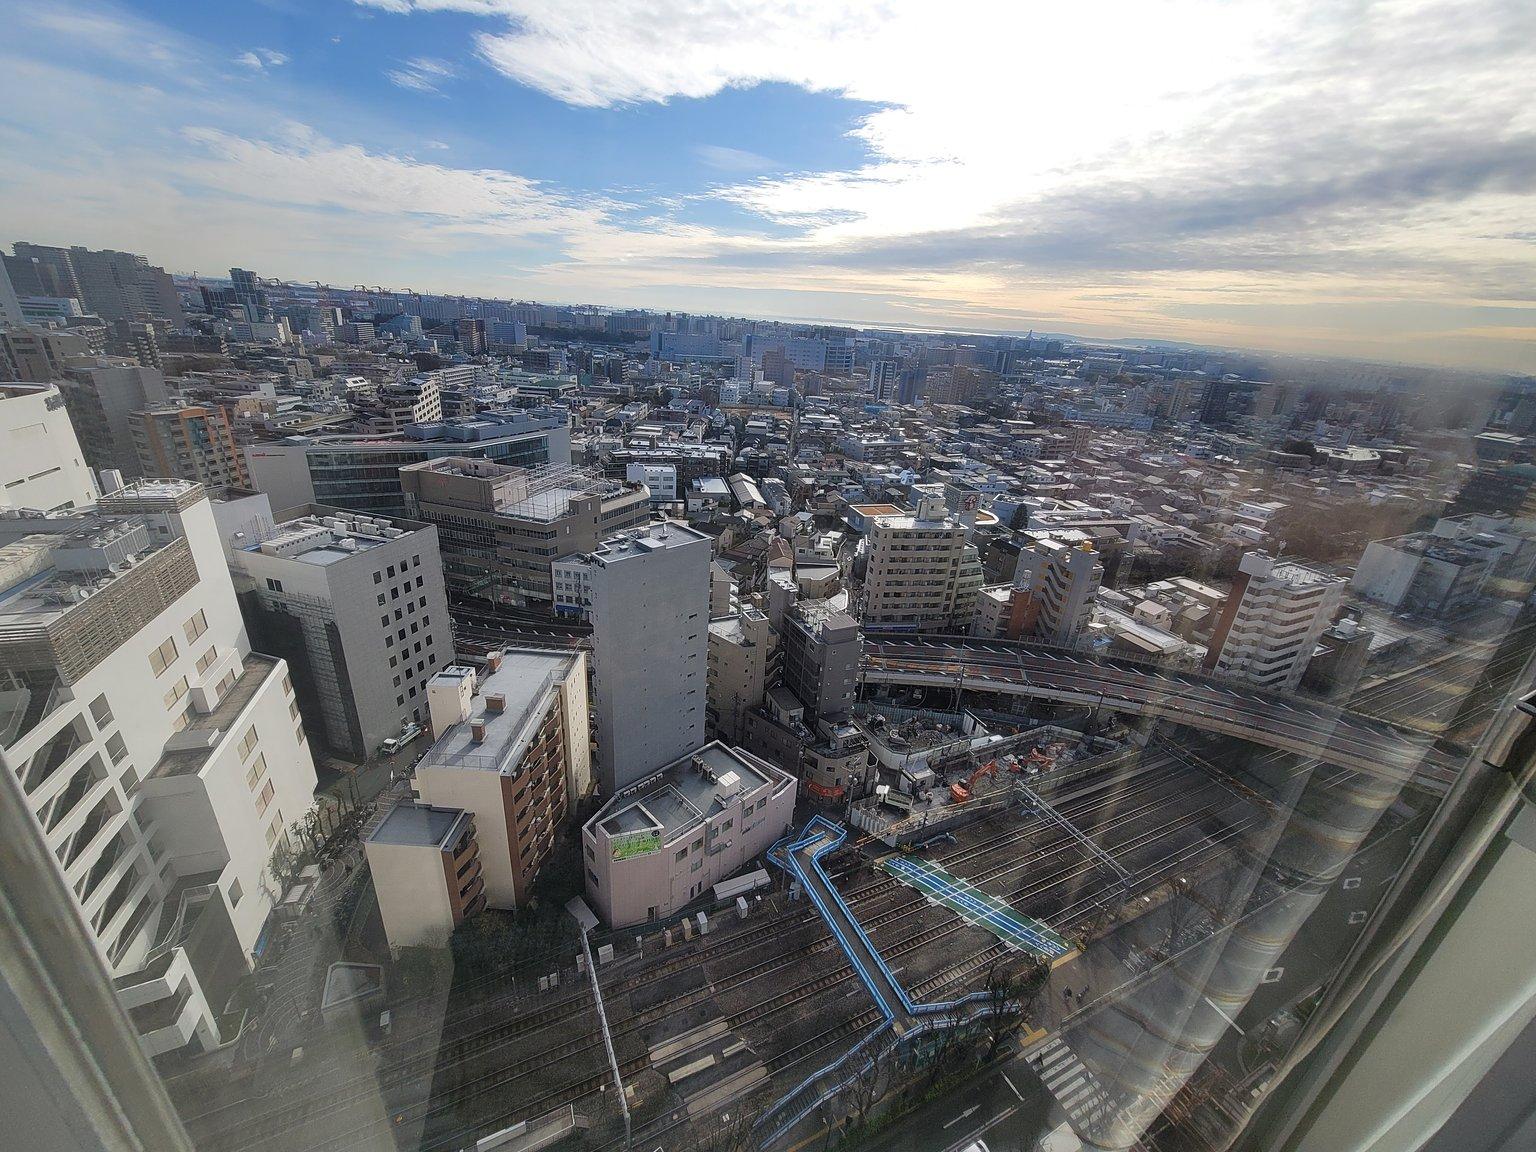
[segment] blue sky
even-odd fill
[[[0,238],[135,249],[180,272],[242,265],[282,278],[741,314],[999,330],[1039,329],[1536,371],[1536,7],[1523,0],[1319,0],[1102,0],[1094,5],[880,0],[282,0],[42,4],[0,0]]]

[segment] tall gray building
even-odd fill
[[[315,504],[285,511],[276,524],[258,519],[229,541],[230,561],[250,633],[290,662],[307,726],[335,751],[360,760],[372,754],[384,739],[397,735],[406,722],[428,722],[427,680],[454,661],[453,639],[435,527],[415,521],[362,515]]]
[[[597,737],[596,776],[606,796],[649,775],[705,744],[706,727],[711,537],[680,523],[665,521],[613,536],[595,551],[563,560],[552,565],[556,613],[582,615],[593,625],[594,665],[592,705]]]
[[[171,322],[176,328],[185,327],[185,317],[172,277],[140,255],[110,250],[91,250],[78,246],[63,248],[18,242],[14,246],[15,256],[6,261],[13,280],[27,280],[26,289],[18,295],[44,295],[78,299],[86,311],[108,320],[135,320],[148,316]],[[44,291],[31,292],[34,286]]]
[[[58,384],[89,466],[95,469],[116,468],[129,478],[143,475],[135,442],[136,412],[166,405],[169,395],[161,372],[126,358],[102,357],[88,359],[74,358],[67,364],[68,378]]]

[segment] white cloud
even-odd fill
[[[750,174],[770,170],[778,166],[769,158],[751,151],[713,144],[696,146],[694,152],[706,166],[725,172],[740,174]]]
[[[287,63],[289,57],[284,53],[269,49],[259,47],[241,53],[233,58],[233,62],[257,72],[261,72],[270,67],[278,67]]]
[[[387,78],[398,87],[429,94],[441,94],[441,83],[456,76],[456,71],[448,62],[428,57],[416,57],[404,62],[401,67],[385,71]]]

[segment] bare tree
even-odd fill
[[[842,1095],[846,1105],[850,1128],[861,1126],[867,1121],[875,1104],[881,1100],[891,1085],[895,1063],[892,1048],[877,1042],[870,1051],[868,1062],[860,1064]]]

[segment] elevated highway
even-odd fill
[[[1258,689],[1233,681],[1015,641],[873,633],[867,636],[862,678],[866,684],[961,689],[1023,696],[1053,703],[1099,707],[1155,718],[1309,757],[1382,778],[1443,793],[1454,782],[1459,767],[1434,749],[1431,737],[1332,706]]]

